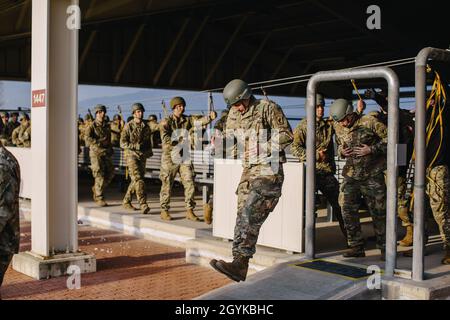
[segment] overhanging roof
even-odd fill
[[[428,46],[448,48],[450,43],[445,7],[438,7],[443,1],[424,1],[420,3],[401,1],[343,0],[339,1],[213,0],[116,0],[112,1],[80,0],[82,15],[82,28],[80,32],[80,83],[146,87],[203,90],[222,87],[232,78],[242,78],[250,82],[274,79],[325,70],[338,69],[404,58],[414,57],[421,48]],[[0,79],[30,80],[31,55],[31,0],[2,0],[0,4]],[[377,4],[381,9],[381,30],[370,30],[366,28],[367,6]],[[304,95],[306,82],[269,89],[269,94]],[[414,72],[413,63],[395,68],[403,86],[414,85]],[[322,91],[328,91],[331,96],[351,91],[351,86],[347,83],[344,88],[331,85],[325,86]],[[360,86],[376,85],[378,82],[363,82]]]

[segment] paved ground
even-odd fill
[[[162,245],[112,231],[98,229],[87,226],[79,226],[79,239],[80,249],[86,252],[95,254],[97,259],[97,273],[81,275],[81,290],[68,290],[66,286],[67,277],[38,281],[10,269],[6,273],[5,280],[1,290],[3,299],[134,299],[174,299],[178,300],[191,299],[232,282],[210,269],[185,263],[185,249]],[[29,250],[31,241],[30,233],[31,227],[29,222],[23,222],[21,226],[21,251]]]

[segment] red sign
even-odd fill
[[[32,91],[32,107],[45,107],[46,105],[46,90],[44,89],[42,90],[36,90]]]

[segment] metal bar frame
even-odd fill
[[[426,67],[428,59],[446,62],[450,62],[450,51],[430,47],[426,47],[421,50],[416,57],[415,66],[415,95],[416,101],[415,124],[415,164],[414,187],[414,221],[413,252],[412,277],[413,281],[420,281],[424,280],[424,212],[425,183],[426,147],[425,139],[426,135]]]
[[[316,126],[315,116],[316,94],[318,84],[322,82],[356,79],[385,78],[388,84],[388,139],[387,162],[387,208],[386,217],[387,221],[386,226],[386,268],[385,272],[387,276],[393,276],[396,263],[396,232],[397,216],[396,212],[397,204],[397,180],[396,149],[398,142],[399,87],[399,81],[397,75],[392,69],[385,67],[376,67],[353,70],[349,69],[319,72],[312,76],[307,85],[307,98],[306,102],[307,122],[307,141],[306,146],[307,150],[306,171],[306,215],[305,238],[305,252],[308,259],[315,259],[315,167],[316,157],[315,148],[316,138],[315,134]]]

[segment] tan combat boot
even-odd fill
[[[123,204],[122,202],[122,207],[128,210],[133,210],[131,211],[139,210],[133,206],[130,202],[124,202]]]
[[[209,225],[210,224],[212,223],[212,213],[213,209],[209,204],[205,204],[204,207],[204,219],[205,223]]]
[[[186,214],[186,218],[189,220],[194,221],[198,221],[200,220],[194,213],[192,209],[188,209]]]
[[[150,207],[146,204],[142,204],[140,207],[140,209],[142,213],[143,214],[145,215],[150,214]]]
[[[446,265],[450,265],[450,248],[446,248],[446,253],[444,257],[441,261],[442,264]]]
[[[222,273],[231,279],[237,282],[241,281],[245,281],[248,269],[248,264],[249,258],[240,256],[240,257],[235,258],[230,264],[222,260],[218,261],[214,259],[210,261],[210,265],[216,270]]]
[[[94,202],[99,206],[102,207],[106,207],[107,205],[107,203],[102,199],[98,199]]]
[[[399,243],[400,246],[405,247],[411,246],[413,243],[413,227],[412,225],[410,226],[406,226],[406,234],[405,236]]]
[[[172,218],[167,210],[162,210],[161,213],[161,219],[164,220],[170,221]]]
[[[354,247],[350,247],[345,253],[344,251],[343,257],[347,258],[352,257],[365,257],[365,251],[363,246],[358,246]]]

